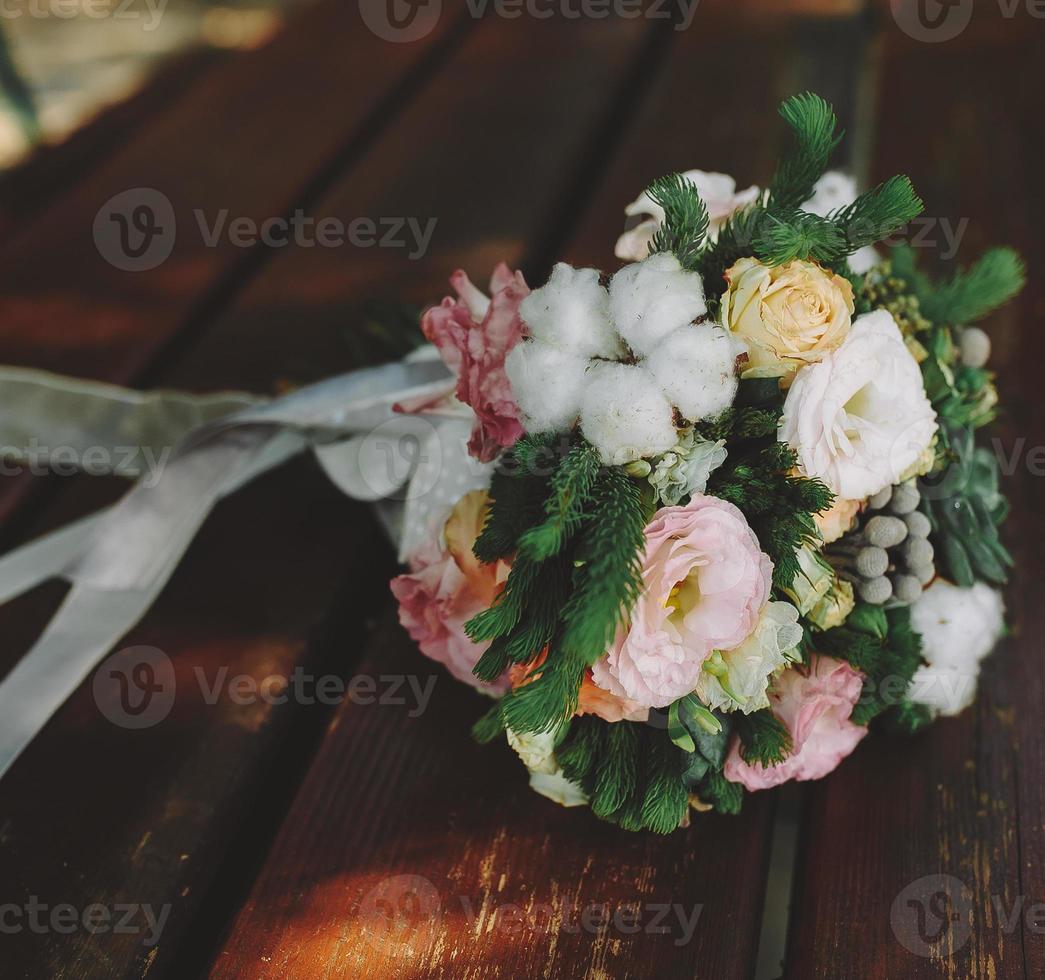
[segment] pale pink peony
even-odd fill
[[[664,707],[695,689],[702,665],[714,650],[730,650],[740,645],[755,628],[770,592],[773,566],[738,508],[716,497],[695,495],[687,505],[660,509],[646,529],[646,547],[643,567],[644,591],[632,611],[630,627],[619,632],[611,651],[593,667],[594,682],[604,689],[650,707]]]
[[[391,589],[399,603],[399,620],[426,656],[445,665],[454,677],[488,693],[499,694],[508,688],[506,676],[491,684],[480,682],[471,671],[488,644],[476,644],[465,633],[464,624],[475,615],[490,606],[508,575],[509,567],[503,560],[485,566],[472,554],[472,547],[485,521],[489,500],[485,491],[473,491],[462,498],[454,507],[444,529],[445,548],[433,542],[426,545],[410,559],[411,572],[392,579]]]
[[[793,779],[801,781],[823,778],[837,767],[841,760],[849,755],[869,730],[850,721],[850,715],[861,694],[864,676],[845,662],[827,656],[813,655],[811,665],[788,668],[776,677],[769,693],[770,707],[791,733],[793,746],[791,754],[780,764],[768,767],[744,762],[740,755],[738,741],[734,742],[724,768],[724,777],[753,791],[772,787]]]
[[[513,272],[502,262],[495,269],[490,282],[491,298],[482,293],[462,270],[455,271],[450,280],[458,298],[446,297],[439,306],[428,309],[422,317],[421,326],[425,337],[436,346],[444,362],[457,376],[456,398],[472,408],[476,419],[469,445],[469,453],[484,462],[492,460],[502,448],[513,445],[524,431],[504,368],[505,356],[523,336],[523,324],[518,311],[519,305],[530,292],[520,272]]]

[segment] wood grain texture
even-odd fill
[[[915,739],[873,736],[829,779],[809,787],[792,922],[788,976],[796,980],[863,980],[868,977],[947,978],[978,980],[1040,977],[1045,971],[1040,905],[1045,899],[1043,836],[1045,805],[1041,788],[1043,760],[1041,653],[1042,501],[1041,476],[1034,473],[1027,453],[1045,439],[1040,377],[1043,242],[1038,167],[1043,147],[1036,119],[1045,50],[1045,32],[1012,21],[1006,25],[984,12],[959,39],[930,47],[910,40],[887,22],[878,96],[878,137],[873,169],[879,179],[898,171],[909,173],[936,223],[921,259],[931,267],[947,249],[940,219],[969,221],[959,257],[968,262],[990,244],[1010,243],[1025,251],[1031,280],[1021,299],[989,321],[1005,415],[996,432],[1006,457],[1016,449],[1016,466],[1006,485],[1014,506],[1006,535],[1018,562],[1007,596],[1014,634],[985,665],[977,704],[957,719],[944,719]],[[954,902],[932,897],[951,889]]]
[[[144,947],[142,934],[96,936],[22,933],[5,942],[4,972],[14,976],[184,976],[229,907],[210,898],[235,886],[227,878],[252,871],[251,844],[264,848],[266,826],[308,762],[311,734],[326,716],[322,707],[304,704],[237,704],[226,694],[209,706],[198,679],[289,677],[297,666],[314,675],[351,676],[373,612],[385,605],[394,559],[367,508],[340,497],[309,461],[300,461],[258,482],[216,511],[155,609],[123,642],[161,648],[174,662],[179,693],[171,715],[153,728],[127,732],[101,717],[88,683],[72,697],[0,784],[0,877],[11,900],[21,904],[34,895],[50,906],[139,903],[171,908],[159,945]],[[456,196],[490,202],[483,231],[504,243],[532,231],[545,218],[526,200],[496,216],[505,187],[547,180],[573,164],[587,135],[582,121],[599,115],[613,90],[614,72],[646,42],[646,25],[571,28],[560,24],[528,27],[526,37],[557,56],[557,72],[535,65],[527,49],[507,42],[521,35],[505,21],[492,21],[445,67],[404,119],[394,121],[371,170],[345,173],[338,211],[319,206],[320,213],[350,216],[423,213],[424,201]],[[280,259],[220,318],[199,326],[207,338],[176,358],[167,356],[156,380],[181,387],[269,387],[280,377],[299,381],[354,366],[341,334],[344,296],[377,288],[376,268],[386,269],[384,283],[396,290],[420,265],[384,256],[365,261],[346,250],[312,249],[302,263]],[[422,119],[433,141],[444,138],[470,156],[492,148],[493,121],[502,126],[499,144],[515,148],[503,165],[465,172],[451,155],[438,167],[415,155],[413,140]],[[60,591],[52,585],[0,611],[18,648],[6,648],[3,657],[13,660],[52,609]],[[57,498],[35,529],[61,522],[109,499],[115,486],[80,480]],[[453,238],[435,239],[431,296],[471,239],[463,223]],[[425,197],[402,203],[413,210],[387,210],[396,199],[375,196],[397,166],[408,170]],[[528,112],[536,121],[537,105],[553,150],[537,167],[526,157]],[[495,66],[514,82],[466,102],[458,96]],[[385,691],[387,670],[380,665],[359,671]],[[333,294],[329,306],[315,289],[298,287],[323,281]],[[592,85],[574,85],[572,100],[555,97],[583,75]],[[300,278],[315,260],[317,278]],[[91,747],[89,754],[69,751],[71,745]],[[506,252],[522,253],[521,239]]]
[[[270,44],[232,59],[202,75],[186,94],[23,226],[7,230],[0,254],[0,353],[5,363],[22,364],[120,383],[145,383],[159,353],[202,326],[252,272],[263,257],[264,246],[242,247],[227,231],[207,240],[223,214],[225,229],[241,218],[259,223],[291,213],[321,190],[330,168],[344,167],[452,49],[454,39],[473,22],[459,17],[461,6],[451,3],[433,33],[415,44],[392,44],[377,37],[362,24],[357,5],[328,0],[303,11]],[[130,273],[105,261],[95,241],[95,217],[109,199],[136,189],[153,190],[168,198],[177,233],[170,256],[155,268]],[[30,492],[30,479],[11,479],[0,489],[0,521]]]

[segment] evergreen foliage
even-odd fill
[[[695,268],[708,228],[708,214],[704,203],[692,183],[679,174],[674,173],[656,180],[647,190],[647,195],[665,211],[665,219],[655,234],[650,247],[651,252],[673,252],[683,268],[691,270]]]
[[[863,695],[851,714],[851,722],[865,726],[881,714],[901,712],[901,720],[910,723],[914,706],[907,701],[904,692],[921,662],[921,637],[912,627],[909,607],[899,606],[885,610],[869,611],[864,604],[859,604],[843,626],[821,633],[818,639],[821,652],[846,661],[865,674]],[[885,633],[881,635],[883,617]]]
[[[907,281],[919,301],[923,314],[937,324],[968,325],[983,318],[1018,294],[1025,284],[1026,272],[1024,261],[1014,249],[1002,247],[990,249],[968,269],[961,269],[948,281],[936,284],[917,269],[914,250],[906,245],[893,250],[891,257],[894,274]]]
[[[649,725],[629,722],[608,723],[594,716],[583,716],[573,720],[555,754],[566,777],[579,785],[589,797],[595,814],[630,830],[647,829],[664,835],[677,829],[688,809],[688,792],[683,778],[684,754],[670,742],[665,732]]]
[[[733,723],[741,741],[740,754],[746,763],[769,766],[782,762],[792,751],[792,740],[787,728],[769,708],[749,714],[738,713]]]

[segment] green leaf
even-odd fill
[[[672,742],[680,748],[689,753],[696,753],[696,746],[693,739],[688,730],[681,721],[679,715],[679,706],[680,702],[677,700],[670,705],[668,716],[668,733]]]

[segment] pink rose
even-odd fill
[[[780,764],[768,767],[744,762],[739,753],[739,741],[735,741],[724,768],[725,777],[753,791],[778,785],[789,780],[814,780],[826,776],[850,753],[867,733],[868,729],[850,722],[850,715],[861,694],[864,676],[845,662],[827,656],[813,655],[811,666],[788,668],[775,679],[769,694],[771,708],[791,733],[793,752]]]
[[[454,677],[487,693],[499,694],[508,688],[506,677],[491,684],[482,683],[471,672],[488,644],[476,644],[465,633],[464,624],[475,615],[490,606],[507,577],[509,567],[503,560],[485,566],[472,554],[472,547],[485,521],[490,499],[485,491],[473,491],[462,498],[454,507],[444,529],[445,549],[434,543],[428,544],[410,559],[411,572],[392,579],[391,589],[399,603],[400,622],[425,655],[446,666]]]
[[[490,285],[492,297],[488,297],[475,287],[463,271],[456,270],[449,280],[459,298],[446,297],[439,306],[428,309],[422,317],[421,328],[426,338],[436,346],[444,362],[457,376],[456,398],[472,408],[476,419],[469,445],[469,453],[484,462],[492,460],[501,448],[513,445],[524,432],[518,410],[504,368],[505,356],[523,336],[523,324],[518,312],[519,305],[530,292],[520,272],[513,273],[501,262],[494,271]]]
[[[649,707],[663,707],[694,690],[702,665],[714,650],[730,650],[740,645],[755,628],[770,592],[773,566],[738,508],[716,497],[695,495],[687,505],[660,509],[645,530],[646,544],[643,569],[644,591],[634,607],[629,628],[620,631],[609,654],[593,666],[593,678],[600,687]]]

